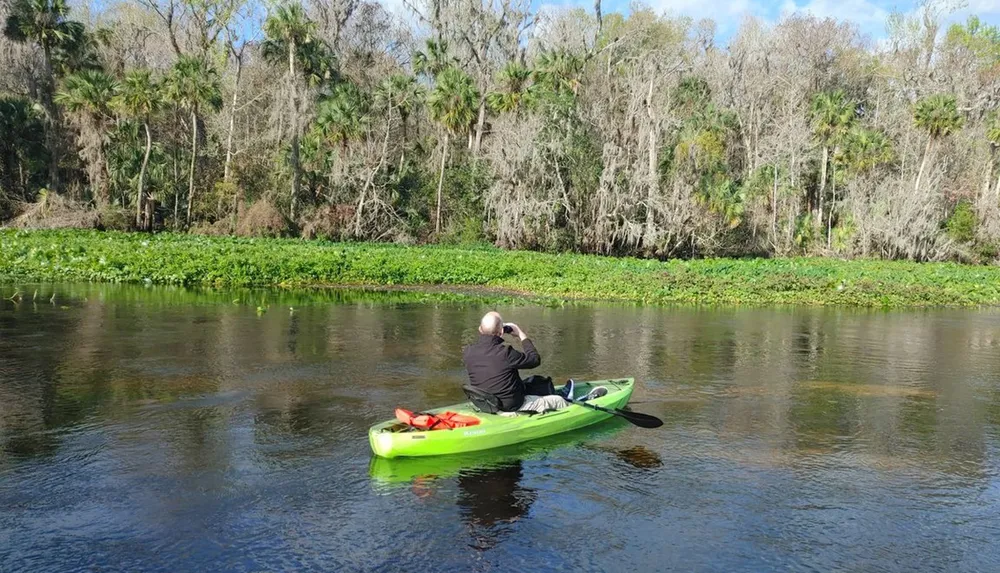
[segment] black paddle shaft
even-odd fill
[[[637,426],[645,428],[657,428],[662,426],[663,422],[659,418],[646,414],[635,412],[630,412],[618,409],[609,409],[585,402],[581,401],[570,400],[571,403],[584,406],[589,408],[622,417]]]

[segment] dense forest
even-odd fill
[[[723,45],[711,21],[669,18],[636,6],[626,15],[593,9],[532,10],[529,0],[405,0],[407,18],[367,0],[306,0],[301,3],[261,4],[256,0],[126,0],[93,6],[57,0],[0,0],[0,219],[15,227],[84,227],[405,242],[492,242],[502,247],[664,257],[815,254],[848,257],[993,260],[1000,245],[1000,30],[976,19],[945,27],[949,8],[932,0],[911,13],[890,16],[885,39],[865,38],[851,22],[794,15],[771,24],[748,17]]]

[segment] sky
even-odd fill
[[[862,32],[875,41],[886,38],[886,20],[891,12],[915,13],[918,8],[918,0],[641,0],[642,4],[651,7],[654,11],[675,16],[687,16],[696,19],[709,18],[715,21],[718,41],[723,44],[733,35],[745,17],[754,16],[768,22],[777,22],[783,17],[794,13],[807,14],[822,18],[827,17],[854,22]],[[938,0],[952,3],[956,8],[943,17],[942,32],[953,22],[965,22],[970,15],[977,14],[984,23],[1000,26],[1000,0]],[[533,4],[540,9],[581,7],[592,13],[594,4],[593,0],[534,0]],[[603,0],[602,9],[604,13],[619,12],[627,14],[633,0]],[[402,0],[378,0],[397,13],[405,11]]]
[[[794,13],[807,14],[822,18],[827,17],[854,22],[862,32],[877,41],[886,37],[886,20],[891,12],[915,13],[918,8],[917,0],[643,0],[644,4],[658,12],[678,16],[687,16],[695,19],[709,18],[715,21],[717,26],[717,38],[722,42],[731,37],[745,17],[754,16],[769,22],[777,22],[783,17]],[[986,23],[1000,26],[1000,0],[949,0],[958,8],[943,17],[944,29],[953,22],[965,22],[969,15],[977,15]],[[593,11],[593,0],[543,0],[545,7],[582,7]],[[603,0],[602,9],[605,13],[614,12],[628,13],[630,0]]]
[[[917,11],[920,0],[602,0],[602,10],[605,14],[616,12],[628,14],[632,2],[637,1],[659,13],[675,16],[687,16],[695,19],[710,18],[716,22],[716,39],[723,47],[737,30],[742,20],[748,16],[754,16],[772,24],[791,14],[809,14],[821,18],[830,17],[855,23],[862,32],[876,42],[887,37],[886,25],[887,17],[894,11],[912,14]],[[949,3],[955,8],[942,17],[942,34],[952,22],[964,23],[970,15],[977,15],[984,23],[1000,26],[1000,0],[934,0],[940,3]],[[593,13],[594,0],[532,0],[532,5],[539,10],[579,7]],[[375,0],[398,15],[411,17],[402,0]],[[98,10],[108,0],[76,0]]]

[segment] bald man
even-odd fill
[[[560,409],[567,406],[568,402],[560,395],[546,395],[542,396],[526,393],[524,381],[520,378],[519,369],[536,369],[541,363],[541,358],[526,333],[513,323],[505,324],[498,312],[489,312],[480,321],[478,341],[464,348],[463,357],[472,386],[497,397],[503,411],[530,411],[541,412]],[[520,339],[524,353],[504,344],[503,335],[505,331]]]

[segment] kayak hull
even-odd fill
[[[575,404],[562,409],[541,414],[508,416],[481,413],[474,410],[471,403],[466,402],[427,411],[434,414],[449,411],[476,417],[481,421],[478,425],[447,430],[421,431],[410,428],[393,419],[372,426],[369,430],[370,447],[375,455],[386,458],[434,456],[480,451],[506,446],[574,430],[611,418],[612,415]],[[603,386],[608,389],[608,394],[588,402],[606,408],[621,408],[627,404],[634,388],[634,378],[575,382],[575,396],[583,396],[594,387]]]
[[[539,460],[548,456],[555,450],[580,447],[602,448],[598,444],[610,442],[623,431],[630,427],[629,423],[619,416],[604,421],[567,432],[512,445],[480,451],[435,456],[403,457],[388,458],[375,455],[369,459],[369,477],[376,488],[391,491],[394,487],[409,485],[418,480],[448,478],[470,473],[480,473],[521,461]]]

